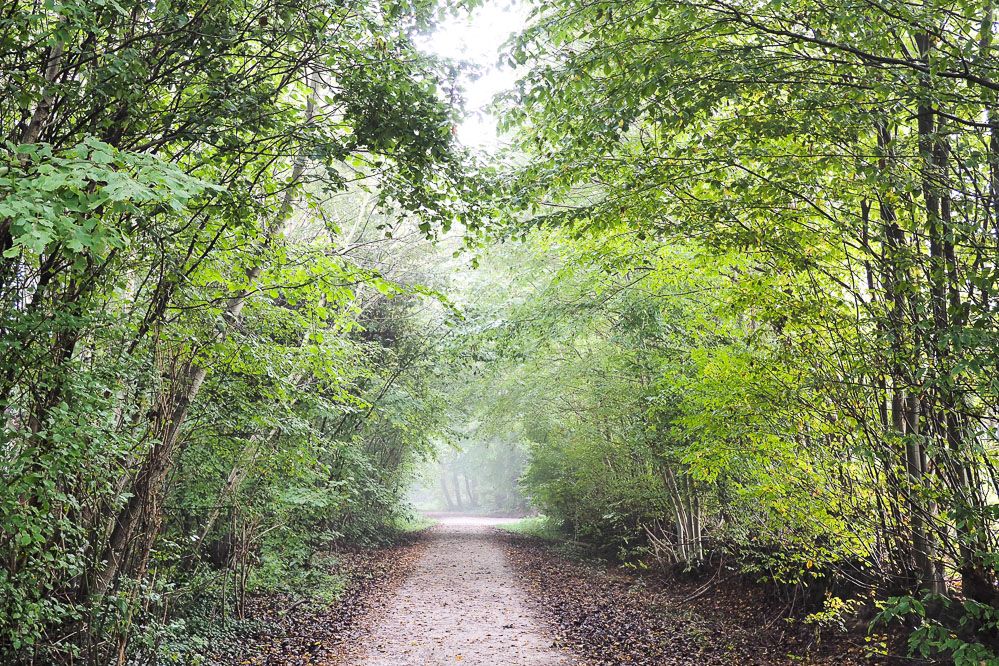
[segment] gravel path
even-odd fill
[[[385,609],[361,639],[366,647],[366,654],[356,662],[357,666],[388,666],[454,664],[474,666],[568,666],[574,662],[552,647],[552,638],[537,624],[525,603],[499,537],[492,528],[503,520],[475,517],[444,517],[429,533],[423,554],[410,575],[398,588]]]

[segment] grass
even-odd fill
[[[564,535],[560,532],[558,524],[547,516],[539,515],[540,516],[526,517],[518,520],[514,522],[498,525],[499,528],[512,533],[535,537],[549,541],[564,541]]]
[[[429,528],[436,524],[437,521],[420,513],[415,513],[406,517],[397,519],[393,527],[400,532],[407,533],[415,533]]]

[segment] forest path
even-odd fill
[[[427,544],[422,556],[407,579],[396,590],[385,611],[360,638],[367,653],[356,662],[357,666],[387,666],[457,664],[468,666],[569,666],[573,661],[552,647],[552,639],[533,619],[493,526],[507,521],[491,518],[445,515],[426,535]]]

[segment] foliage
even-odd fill
[[[433,235],[461,220],[472,226],[481,180],[468,176],[467,157],[451,138],[458,108],[443,100],[451,65],[419,53],[411,38],[432,25],[439,10],[432,2],[338,3],[325,0],[172,2],[14,2],[5,3],[0,44],[0,185],[0,402],[5,416],[0,441],[0,662],[9,663],[84,663],[197,661],[197,597],[218,599],[207,616],[242,615],[247,589],[268,589],[308,573],[313,553],[338,540],[379,541],[399,514],[410,467],[430,451],[429,441],[440,429],[427,361],[412,355],[425,342],[421,325],[410,321],[438,294],[381,263],[385,251],[406,254],[415,239]],[[451,315],[443,306],[426,316],[437,324]],[[301,580],[302,585],[336,587],[334,581]]]
[[[801,588],[818,604],[824,588],[919,598],[926,592],[995,608],[999,603],[996,567],[994,319],[996,161],[994,9],[990,3],[916,6],[794,3],[671,3],[623,0],[597,3],[534,3],[531,23],[508,54],[524,75],[500,107],[517,144],[509,173],[508,203],[520,212],[504,230],[556,255],[525,307],[512,309],[517,334],[532,371],[502,370],[526,384],[524,418],[536,444],[525,483],[544,512],[581,526],[583,536],[629,551],[635,541],[663,561],[694,567],[712,557],[735,558],[746,571]],[[971,652],[995,650],[999,636],[984,617],[966,616]],[[962,620],[936,605],[928,612],[939,626],[961,636]],[[962,654],[953,644],[940,653]]]
[[[929,594],[919,599],[910,596],[892,597],[879,605],[880,611],[874,622],[889,625],[893,623],[910,623],[915,627],[909,635],[908,642],[911,652],[925,658],[950,658],[955,664],[968,666],[999,661],[999,655],[981,643],[977,634],[996,631],[999,627],[999,614],[995,607],[970,600],[956,601],[945,596]],[[927,611],[935,607],[940,608],[938,612]]]
[[[335,545],[380,543],[408,519],[405,501],[412,476],[435,463],[438,499],[451,509],[526,511],[528,499],[570,535],[626,560],[687,571],[725,564],[807,600],[816,621],[836,620],[825,599],[886,599],[881,619],[906,627],[914,654],[974,662],[999,651],[999,521],[997,480],[999,131],[995,9],[992,2],[893,4],[620,0],[535,2],[529,26],[508,48],[522,79],[496,106],[512,144],[509,155],[479,165],[452,141],[458,114],[453,65],[421,53],[412,42],[443,10],[431,1],[338,3],[331,0],[46,2],[10,1],[0,22],[0,251],[0,659],[12,663],[94,663],[197,659],[196,597],[218,600],[207,616],[242,616],[247,590],[271,590],[289,580],[335,590],[338,581],[309,579],[313,557]],[[466,272],[462,243],[479,251]]]
[[[551,541],[556,541],[565,537],[557,524],[546,516],[539,515],[519,519],[514,522],[500,524],[498,527],[503,530],[517,534],[521,534]]]

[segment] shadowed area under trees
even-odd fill
[[[503,145],[478,154],[456,141],[472,65],[430,54],[435,26],[488,2],[282,0],[0,1],[0,31],[0,661],[13,664],[338,663],[375,644],[362,633],[393,626],[401,642],[415,619],[450,618],[424,652],[380,643],[388,659],[462,659],[463,618],[490,636],[491,659],[502,662],[516,630],[528,637],[506,663],[635,663],[653,653],[670,663],[724,663],[726,629],[762,616],[724,605],[743,589],[768,615],[765,647],[739,633],[730,642],[746,662],[999,664],[999,306],[999,57],[993,1],[900,3],[607,0],[523,2],[526,24],[499,53],[518,81],[494,103]],[[504,556],[496,532],[449,523],[421,533],[411,505],[471,513],[544,514],[514,526],[546,541],[511,540]],[[475,592],[445,612],[449,588]],[[595,558],[615,571],[574,563]]]

